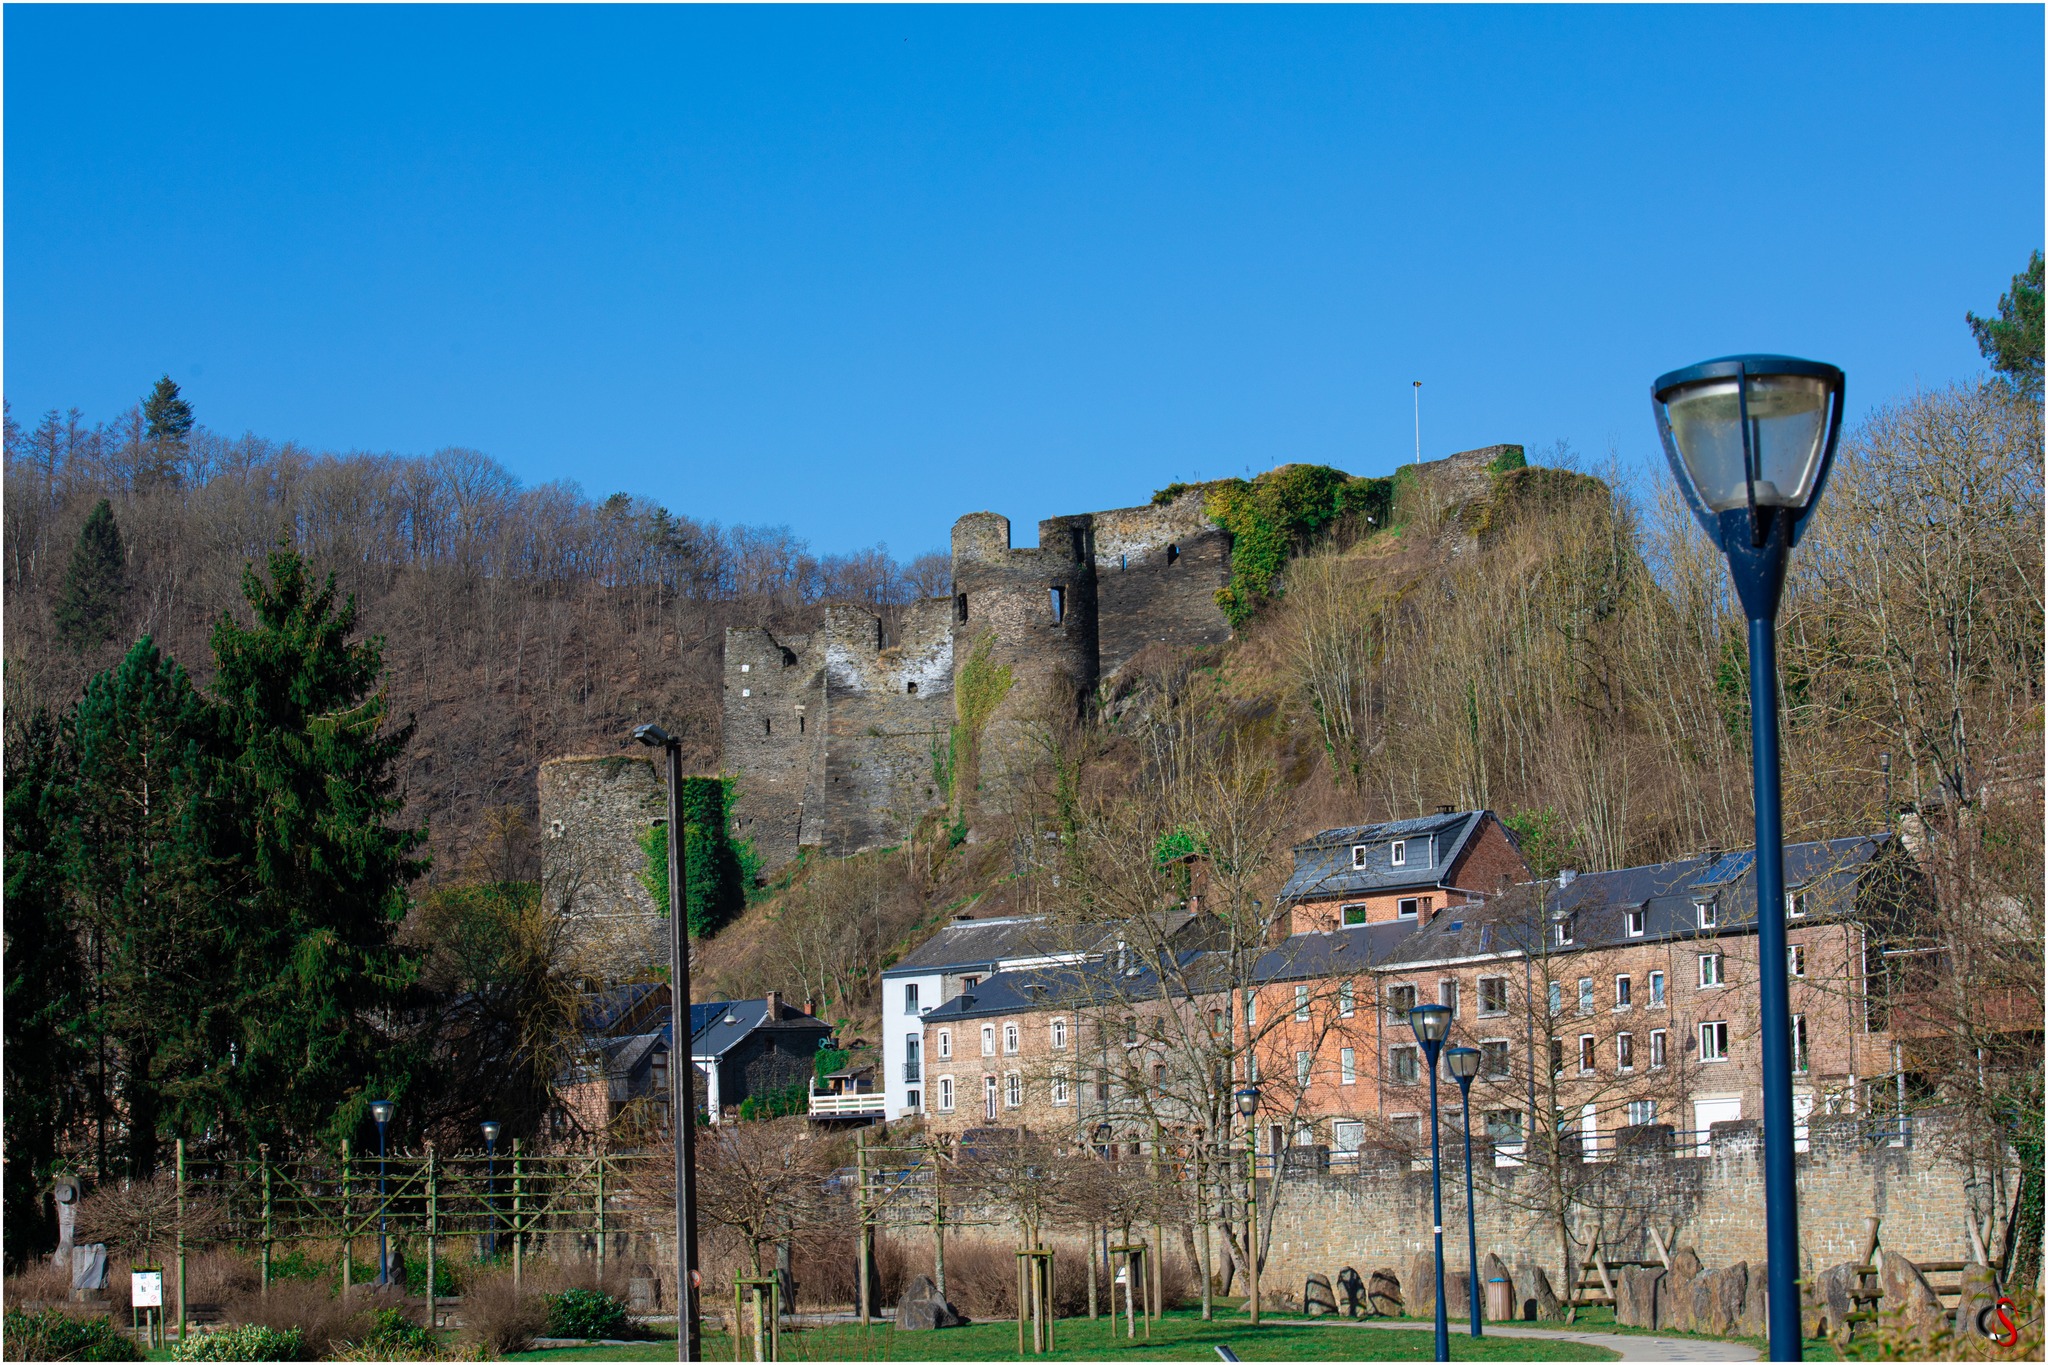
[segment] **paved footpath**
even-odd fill
[[[1527,1328],[1490,1324],[1485,1329],[1487,1336],[1575,1341],[1615,1351],[1625,1361],[1703,1361],[1728,1362],[1759,1360],[1757,1349],[1744,1343],[1685,1337],[1664,1337],[1585,1331]],[[1418,1330],[1418,1323],[1335,1322],[1330,1325],[1383,1330]],[[1430,1324],[1421,1323],[1419,1330],[1430,1331]]]

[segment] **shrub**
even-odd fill
[[[223,1315],[231,1322],[283,1332],[299,1332],[306,1359],[326,1358],[361,1330],[358,1309],[342,1302],[330,1285],[318,1280],[298,1279],[272,1282],[267,1298],[256,1291],[246,1291],[223,1304]]]
[[[596,1290],[573,1288],[547,1296],[547,1334],[551,1336],[590,1339],[623,1338],[632,1334],[633,1327],[624,1304],[617,1298]]]
[[[79,1317],[55,1308],[31,1312],[10,1309],[4,1315],[4,1355],[7,1360],[59,1361],[138,1361],[145,1358],[134,1342],[106,1317]]]
[[[546,1329],[549,1315],[547,1301],[539,1294],[514,1285],[509,1274],[477,1275],[467,1287],[460,1306],[467,1340],[484,1359],[501,1359],[509,1353],[524,1350]]]
[[[374,1308],[369,1312],[367,1329],[353,1344],[385,1351],[435,1353],[436,1345],[432,1332],[423,1324],[412,1319],[399,1307]]]
[[[176,1345],[171,1358],[181,1361],[298,1361],[308,1358],[305,1335],[300,1328],[278,1329],[262,1325],[247,1323],[192,1337]]]

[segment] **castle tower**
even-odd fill
[[[605,981],[649,980],[668,959],[669,929],[643,879],[648,863],[645,844],[651,830],[666,838],[667,796],[665,782],[654,758],[624,754],[554,758],[541,763],[538,778],[539,812],[543,834],[542,882],[544,903],[568,919],[563,945],[576,974]]]
[[[1022,750],[1030,725],[1080,720],[1091,703],[1100,672],[1097,579],[1092,518],[1083,514],[1040,521],[1037,548],[1012,548],[1010,520],[985,511],[960,518],[952,528],[954,707],[959,725],[956,784],[986,790],[1002,782]],[[956,790],[956,805],[963,810],[974,804],[972,790]]]

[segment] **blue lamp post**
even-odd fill
[[[1437,1066],[1450,1026],[1451,1012],[1447,1006],[1426,1004],[1413,1007],[1409,1012],[1409,1023],[1425,1055],[1429,1071],[1435,1266],[1435,1361],[1449,1361],[1447,1314],[1444,1278],[1443,1231],[1440,1167]]]
[[[1470,1335],[1475,1338],[1483,1336],[1480,1281],[1476,1250],[1476,1220],[1474,1208],[1475,1193],[1471,1136],[1470,1085],[1478,1070],[1481,1054],[1476,1048],[1457,1046],[1447,1049],[1444,1055],[1445,1065],[1460,1087],[1463,1113],[1468,1243]]]
[[[1235,1092],[1234,1099],[1236,1108],[1245,1121],[1247,1138],[1247,1182],[1246,1191],[1247,1225],[1246,1245],[1247,1253],[1248,1307],[1251,1325],[1255,1327],[1260,1324],[1261,1300],[1259,1282],[1259,1227],[1256,1196],[1257,1130],[1254,1119],[1262,1095],[1256,1085],[1248,1085]]]
[[[481,1129],[487,1145],[487,1204],[490,1213],[489,1226],[485,1241],[484,1254],[486,1261],[495,1257],[497,1235],[496,1226],[495,1179],[495,1144],[501,1132],[501,1123],[487,1119],[481,1123]]]
[[[1784,895],[1775,627],[1789,556],[1812,516],[1834,456],[1843,414],[1845,375],[1832,365],[1782,356],[1750,355],[1709,361],[1663,375],[1653,384],[1653,407],[1665,452],[1684,496],[1709,537],[1725,554],[1748,627],[1754,806],[1768,1271],[1768,1335],[1772,1360],[1798,1361],[1802,1353],[1796,1280],[1799,1251]]]
[[[377,1126],[379,1142],[379,1179],[378,1183],[379,1203],[379,1264],[377,1282],[381,1287],[390,1283],[390,1264],[388,1256],[386,1222],[386,1132],[388,1124],[395,1112],[395,1102],[388,1100],[372,1100],[369,1107],[372,1117]]]

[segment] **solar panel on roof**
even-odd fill
[[[1746,850],[1741,852],[1724,855],[1695,877],[1692,883],[1694,887],[1701,888],[1724,885],[1735,881],[1747,873],[1754,859],[1754,850]]]

